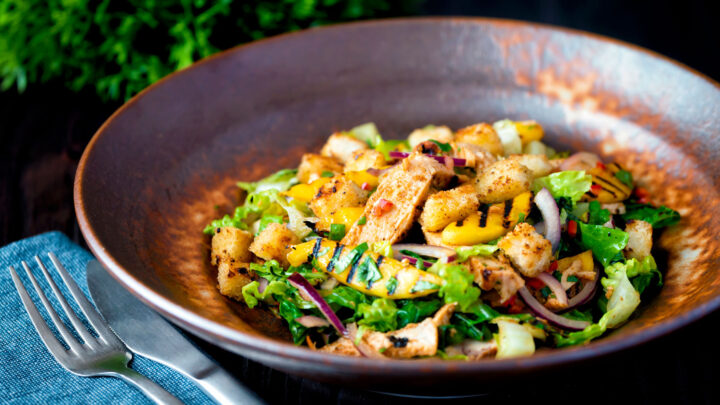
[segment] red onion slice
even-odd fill
[[[410,265],[415,266],[416,266],[417,262],[417,259],[413,257],[405,255],[399,254],[401,255],[394,255],[394,258],[401,261],[403,260],[407,260]],[[427,269],[427,268],[431,267],[434,263],[423,260],[423,264],[422,262],[423,267]]]
[[[538,316],[546,320],[550,323],[560,328],[577,331],[584,329],[591,324],[586,321],[575,320],[567,318],[552,312],[539,302],[525,286],[518,290],[518,292],[521,297],[531,310],[533,312]]]
[[[589,282],[585,283],[582,290],[568,301],[568,308],[565,310],[570,310],[574,308],[582,305],[586,303],[591,300],[594,296],[598,286],[600,278],[599,269],[595,265],[595,270],[596,274],[595,279]]]
[[[557,300],[565,307],[568,305],[568,298],[565,290],[559,281],[549,273],[544,272],[537,276],[538,280],[539,279],[554,293]]]
[[[406,158],[411,154],[407,152],[392,151],[388,153],[391,158],[402,159]],[[452,161],[454,166],[466,166],[466,159],[460,158],[452,157]],[[424,155],[432,158],[440,163],[444,164],[446,163],[445,156],[426,154]]]
[[[308,315],[299,317],[294,320],[307,328],[320,327],[328,326],[330,325],[326,319],[320,318],[316,316]]]
[[[558,207],[555,200],[549,191],[543,187],[535,196],[534,201],[541,212],[545,225],[545,238],[551,242],[552,246],[552,252],[555,253],[559,246],[561,235],[561,221]]]
[[[600,158],[595,154],[587,152],[579,152],[572,155],[565,160],[560,166],[560,171],[571,170],[588,170],[596,167],[597,163],[600,162]]]
[[[455,250],[446,247],[422,244],[406,243],[398,244],[392,245],[394,255],[402,255],[399,250],[404,250],[412,252],[422,256],[432,257],[439,259],[444,257],[448,257],[448,262],[455,260],[456,256]]]
[[[263,293],[269,284],[269,282],[267,279],[260,277],[259,281],[258,282],[258,289],[259,293]]]

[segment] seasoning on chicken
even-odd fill
[[[433,184],[441,185],[448,182],[454,174],[438,162],[428,157],[418,154],[414,154],[404,160],[383,177],[377,189],[367,202],[363,216],[367,219],[364,225],[356,223],[348,232],[341,242],[346,245],[357,245],[364,242],[373,242],[386,241],[393,243],[402,239],[412,226],[419,212],[418,208],[424,203]],[[393,204],[388,211],[378,211],[376,207],[385,201]]]

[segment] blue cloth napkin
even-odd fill
[[[13,243],[0,249],[0,403],[10,403],[67,404],[71,403],[148,404],[152,403],[139,391],[121,380],[107,377],[87,378],[75,376],[61,367],[47,350],[33,326],[14,287],[8,267],[13,265],[43,316],[49,319],[21,264],[22,259],[30,265],[36,278],[60,315],[65,317],[33,257],[39,255],[56,282],[59,278],[46,253],[50,251],[55,253],[82,290],[89,297],[86,280],[86,264],[94,258],[91,254],[72,242],[61,232],[50,232]],[[204,393],[183,376],[173,370],[135,354],[131,363],[132,368],[153,380],[186,404],[211,403]],[[77,311],[77,306],[70,296],[66,294],[68,301]]]

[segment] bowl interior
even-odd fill
[[[428,19],[361,23],[307,31],[264,41],[220,54],[158,83],[128,103],[101,128],[84,155],[76,181],[76,205],[83,233],[95,254],[127,288],[180,325],[236,352],[285,370],[335,381],[393,371],[393,380],[432,372],[436,377],[529,370],[607,353],[667,332],[717,307],[720,284],[718,261],[720,210],[717,173],[720,154],[720,90],[712,82],[670,61],[644,51],[590,35],[517,22],[475,19]],[[200,232],[210,219],[230,212],[237,202],[236,180],[256,180],[280,168],[295,167],[304,152],[318,150],[329,133],[373,120],[386,138],[402,138],[415,128],[431,123],[456,127],[504,118],[539,120],[546,129],[548,142],[561,149],[590,150],[627,167],[641,185],[651,190],[655,202],[673,207],[684,216],[680,225],[666,231],[658,243],[666,284],[655,299],[646,303],[630,323],[606,338],[584,347],[556,351],[521,360],[462,364],[425,361],[423,368],[404,362],[374,362],[329,356],[293,347],[280,320],[222,297],[216,289],[215,272],[208,263],[209,239]]]

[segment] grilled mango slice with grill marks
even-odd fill
[[[440,277],[394,259],[382,256],[368,250],[368,245],[364,243],[354,247],[346,246],[336,242],[321,238],[293,246],[287,256],[289,263],[293,266],[298,266],[304,263],[311,262],[315,269],[325,272],[340,282],[366,294],[379,297],[394,299],[404,299],[421,297],[437,292],[445,281]]]
[[[624,201],[631,195],[632,188],[621,181],[615,174],[624,169],[615,163],[595,167],[586,171],[586,173],[592,175],[592,187],[580,200],[587,201],[597,200],[601,203],[611,203]]]
[[[530,212],[532,196],[532,192],[524,192],[512,199],[504,202],[491,205],[483,204],[477,212],[472,214],[464,219],[447,225],[442,232],[442,242],[447,245],[460,246],[472,245],[489,242],[502,236],[517,224],[522,214],[523,218],[527,218]]]

